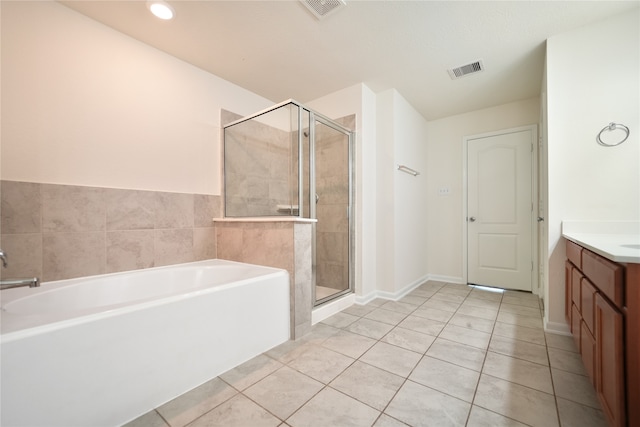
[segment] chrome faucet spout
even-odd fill
[[[27,286],[31,288],[40,286],[40,281],[38,277],[23,279],[16,279],[0,280],[0,290],[2,290],[20,287],[27,287]]]
[[[0,249],[0,259],[2,260],[2,264],[4,268],[7,268],[8,265],[7,260],[7,256],[5,252]]]

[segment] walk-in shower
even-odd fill
[[[224,203],[226,217],[279,217],[284,216],[316,219],[313,229],[312,249],[314,305],[318,305],[337,297],[353,291],[352,249],[353,225],[352,221],[353,183],[352,155],[354,116],[332,120],[294,101],[290,100],[263,111],[227,124],[224,128]]]

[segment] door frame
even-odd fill
[[[532,132],[531,179],[531,195],[532,199],[531,226],[531,252],[532,256],[531,289],[533,294],[538,294],[540,287],[538,269],[538,237],[537,223],[536,219],[539,211],[538,204],[538,133],[538,124],[533,124],[514,128],[510,128],[484,133],[464,136],[462,142],[462,159],[463,163],[462,172],[462,215],[461,219],[462,225],[462,274],[464,282],[468,284],[468,187],[467,183],[468,173],[468,147],[469,141],[482,138],[496,136],[528,130]]]

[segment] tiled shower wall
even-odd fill
[[[289,211],[279,211],[277,207],[291,204],[292,185],[290,181],[291,161],[293,157],[292,150],[291,133],[255,120],[249,120],[233,126],[225,131],[225,182],[227,197],[227,215],[234,217],[246,217],[290,215]]]
[[[0,270],[1,277],[38,277],[43,281],[59,280],[77,277],[147,268],[207,259],[216,258],[216,238],[212,217],[221,217],[221,201],[219,196],[32,183],[9,181],[0,181],[1,212],[0,245],[10,258],[8,268]]]

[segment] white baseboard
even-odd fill
[[[365,305],[376,299],[384,299],[392,301],[398,301],[424,283],[431,280],[451,283],[462,284],[466,283],[462,278],[458,277],[434,275],[426,275],[408,284],[401,289],[395,292],[390,292],[377,290],[361,296],[350,294],[331,302],[325,304],[312,310],[312,325],[313,325],[354,304]]]
[[[464,284],[468,283],[461,277],[446,276],[438,275],[428,275],[428,280],[432,280],[437,281],[450,283],[457,284]]]
[[[462,284],[467,283],[461,278],[452,277],[448,276],[426,275],[405,286],[401,289],[395,292],[381,291],[377,290],[363,296],[356,296],[355,304],[364,305],[378,298],[394,301],[398,301],[421,285],[430,280],[439,281],[450,283]]]
[[[545,332],[553,333],[554,334],[567,336],[571,336],[571,333],[567,324],[563,322],[553,322],[547,321],[544,325]]]

